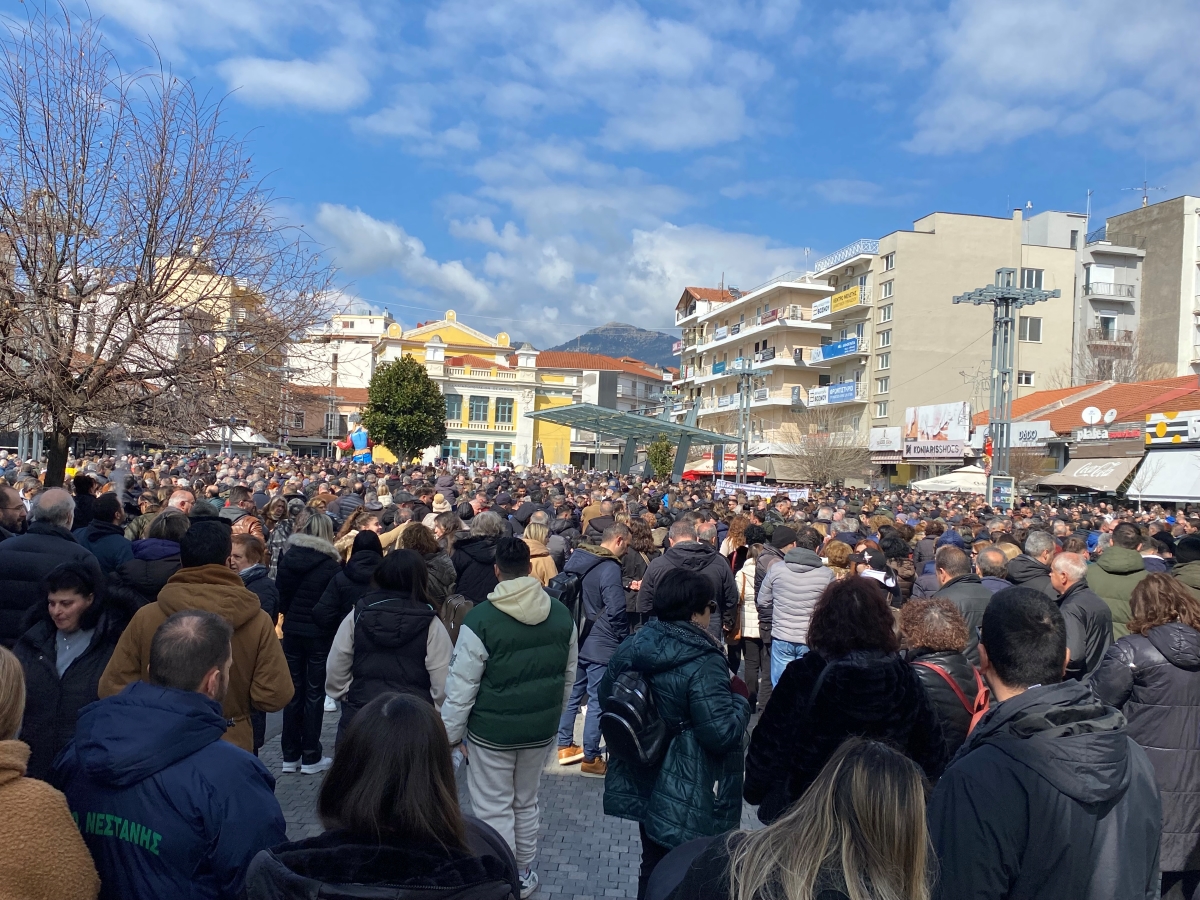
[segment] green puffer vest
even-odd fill
[[[471,629],[487,649],[488,659],[475,703],[467,723],[468,733],[472,741],[489,749],[510,750],[544,746],[553,739],[557,731],[562,709],[571,636],[574,624],[570,613],[562,603],[552,601],[548,618],[536,625],[526,625],[499,610],[489,601],[477,605],[464,617],[463,626]]]
[[[1086,579],[1089,588],[1107,603],[1112,613],[1114,641],[1128,635],[1127,623],[1132,619],[1131,604],[1131,595],[1137,584],[1147,576],[1143,559],[1138,551],[1119,547],[1111,546],[1104,551],[1096,562],[1089,565]]]
[[[667,623],[654,620],[625,640],[612,657],[599,689],[601,705],[609,698],[614,680],[630,668],[643,673],[650,683],[660,716],[672,731],[677,731],[659,768],[644,768],[610,757],[605,781],[604,810],[606,814],[641,822],[653,841],[671,849],[695,838],[720,834],[738,827],[741,817],[746,731],[750,716],[748,702],[731,691],[729,672],[724,654],[701,629],[689,623]]]

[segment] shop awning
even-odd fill
[[[1152,450],[1146,454],[1140,470],[1131,483],[1127,492],[1128,498],[1144,501],[1200,502],[1200,451]]]
[[[1090,491],[1115,492],[1137,465],[1140,460],[1136,458],[1123,458],[1072,459],[1061,472],[1037,478],[1037,484],[1042,487],[1073,487]]]
[[[898,451],[872,451],[870,457],[871,463],[875,465],[888,464],[898,465],[904,462],[902,452]]]
[[[963,467],[945,474],[924,480],[912,482],[909,487],[914,490],[934,492],[950,492],[984,494],[987,489],[987,476],[984,470],[977,466],[972,465]]]

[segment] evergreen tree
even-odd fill
[[[671,474],[674,461],[675,449],[665,435],[660,434],[657,439],[647,447],[647,458],[651,465],[657,478],[664,478]]]
[[[368,403],[363,416],[363,425],[373,440],[391,450],[402,463],[409,463],[427,448],[441,445],[446,437],[446,415],[445,400],[438,387],[429,377],[425,368],[409,354],[400,359],[386,364],[376,369],[368,390]]]

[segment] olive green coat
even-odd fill
[[[1088,566],[1087,581],[1088,587],[1107,603],[1112,612],[1114,641],[1129,634],[1127,624],[1132,617],[1131,608],[1131,594],[1138,583],[1147,576],[1143,559],[1138,551],[1114,546],[1109,546],[1095,563]]]
[[[599,692],[602,707],[611,693],[613,681],[630,668],[647,676],[660,716],[674,734],[660,767],[648,769],[610,757],[605,783],[604,810],[606,814],[642,822],[651,840],[670,849],[695,838],[719,834],[737,828],[741,819],[745,737],[751,711],[745,699],[731,691],[729,671],[723,652],[703,630],[689,623],[653,621],[622,642],[610,661]]]

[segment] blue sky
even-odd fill
[[[546,346],[611,319],[665,328],[685,284],[753,286],[860,237],[880,237],[935,209],[1006,216],[1013,206],[1083,210],[1088,188],[1098,217],[1136,206],[1144,169],[1161,199],[1200,189],[1200,56],[1194,52],[1200,3],[1142,1],[1135,10],[1116,0],[953,0],[939,3],[823,4],[783,0],[680,0],[672,3],[443,0],[428,4],[342,0],[91,0],[122,66],[137,67],[152,42],[175,71],[224,101],[229,129],[252,133],[256,161],[280,196],[280,211],[322,241],[340,268],[347,295],[390,310],[407,325],[453,307],[471,324]]]

